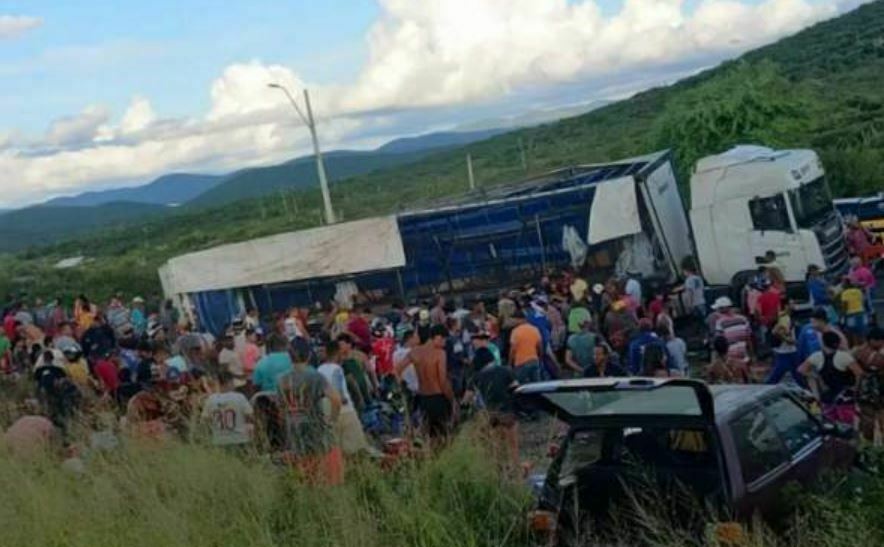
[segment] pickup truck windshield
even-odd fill
[[[798,228],[812,228],[815,223],[832,211],[834,207],[831,196],[824,178],[822,177],[803,185],[799,189],[789,190],[789,197]]]

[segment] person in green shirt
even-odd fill
[[[598,335],[592,330],[593,324],[591,319],[584,319],[580,326],[580,332],[571,335],[568,339],[565,360],[567,367],[582,377],[585,370],[594,364],[594,351],[598,341]]]
[[[11,347],[11,343],[4,332],[0,329],[0,368],[7,369],[11,367],[11,356],[10,351]]]
[[[588,321],[592,322],[592,316],[584,301],[576,302],[569,312],[568,317],[568,333],[572,335],[581,332],[581,327],[584,322]]]
[[[365,367],[365,354],[355,349],[354,339],[348,334],[344,333],[338,336],[337,340],[339,353],[338,354],[348,387],[350,393],[353,399],[354,407],[361,412],[372,399],[372,388]]]

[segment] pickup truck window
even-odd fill
[[[793,400],[787,397],[781,397],[769,402],[766,406],[767,415],[780,435],[790,455],[793,456],[820,437],[820,428],[817,422]]]
[[[787,209],[786,201],[783,195],[776,195],[765,198],[754,198],[749,203],[751,217],[754,229],[762,231],[791,231],[791,226]]]
[[[731,428],[736,447],[744,482],[750,484],[781,465],[788,462],[790,458],[777,432],[767,419],[763,409],[757,408],[746,413],[731,422]]]

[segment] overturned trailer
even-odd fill
[[[358,293],[370,301],[406,300],[442,292],[473,292],[506,287],[537,278],[545,271],[570,265],[586,267],[600,278],[614,270],[633,271],[648,279],[670,282],[678,278],[681,260],[693,252],[690,230],[667,151],[607,164],[572,166],[515,184],[472,193],[434,207],[277,235],[214,248],[170,259],[159,271],[165,294],[187,310],[194,309],[205,329],[217,332],[248,306],[266,313],[331,301],[337,295]]]

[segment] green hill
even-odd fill
[[[120,225],[131,225],[132,219],[137,218],[141,221],[158,216],[167,211],[167,207],[162,205],[132,202],[111,202],[93,206],[63,205],[38,205],[8,212],[0,215],[0,234],[3,234],[2,249],[15,251],[68,239],[99,229],[105,230]]]
[[[584,115],[505,134],[464,147],[431,154],[414,163],[361,174],[331,188],[335,209],[347,220],[411,207],[466,190],[465,151],[470,150],[479,187],[511,182],[532,174],[569,164],[611,160],[662,148],[674,148],[683,184],[692,162],[702,155],[719,152],[737,143],[759,143],[779,147],[812,147],[821,153],[834,191],[843,196],[880,190],[884,182],[884,0],[878,0],[851,12],[668,87],[652,89]],[[196,211],[176,211],[162,219],[128,227],[107,228],[77,240],[5,258],[0,268],[0,290],[25,288],[34,293],[87,290],[99,297],[119,286],[143,293],[159,292],[155,268],[171,256],[223,243],[316,225],[321,217],[318,191],[310,188]],[[87,266],[59,273],[48,268],[59,257],[85,253],[97,259]],[[524,149],[528,169],[522,167],[520,150]]]
[[[314,156],[307,156],[277,165],[242,170],[230,176],[227,180],[199,195],[187,203],[187,207],[212,207],[260,196],[279,192],[314,188],[319,184]],[[402,153],[385,153],[374,151],[339,151],[323,155],[328,179],[331,183],[366,173],[375,170],[417,161],[428,154],[427,150]]]

